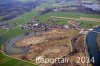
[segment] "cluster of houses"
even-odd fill
[[[72,20],[74,19],[70,20],[69,21],[68,23],[72,25],[74,27],[78,29],[80,29],[80,25],[81,23],[75,21],[77,20]]]
[[[71,5],[75,4],[76,5],[80,5],[81,3],[81,1],[79,0],[56,0],[56,4],[57,3],[64,5],[63,4]]]
[[[53,19],[49,19],[48,18],[47,23],[40,23],[39,20],[34,17],[33,16],[32,22],[22,25],[21,28],[27,30],[40,31],[45,31],[55,29],[71,29],[69,28],[73,29],[72,28],[76,29],[80,29],[80,23],[76,22],[76,20],[70,19],[67,25],[66,24],[64,25],[62,25],[56,23],[60,21]]]
[[[87,34],[88,32],[94,30],[92,28],[90,29],[80,28],[80,23],[77,22],[73,20],[70,20],[68,23],[68,25],[63,25],[55,24],[41,23],[37,23],[33,24],[35,23],[30,23],[23,25],[22,24],[22,29],[28,30],[39,31],[45,31],[55,29],[71,29],[80,30],[80,32],[78,33],[83,34]]]
[[[30,30],[39,31],[45,31],[55,29],[65,29],[70,27],[66,25],[53,24],[43,23],[34,23],[36,24],[28,23],[30,24],[26,24],[22,26],[22,29]]]
[[[59,7],[47,8],[49,7],[45,8],[39,10],[40,14],[44,14],[50,12],[62,12],[71,11],[75,10],[73,11],[78,10],[82,7],[78,6],[61,6],[63,7]]]
[[[1,29],[10,30],[14,28],[15,26],[15,24],[13,24],[13,25],[6,22],[0,22],[0,27]]]

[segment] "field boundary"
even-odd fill
[[[54,18],[63,19],[72,20],[76,20],[89,21],[100,22],[100,19],[96,18],[90,18],[86,17],[74,18],[63,17],[51,16],[49,17]]]
[[[24,60],[19,59],[6,54],[3,52],[3,47],[8,41],[3,45],[2,46],[2,50],[1,48],[0,52],[2,52],[2,54],[8,57],[15,59],[20,61],[29,63],[34,65],[38,65],[37,64]]]

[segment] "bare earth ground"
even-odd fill
[[[75,66],[76,63],[76,66],[78,65],[82,66],[86,66],[86,63],[83,64],[79,63],[81,64],[77,64],[76,59],[75,61],[76,57],[80,57],[81,56],[85,57],[85,53],[84,49],[85,51],[83,36],[80,35],[80,36],[71,42],[72,37],[76,35],[77,33],[78,35],[78,31],[73,29],[54,29],[56,30],[51,30],[47,32],[42,33],[38,35],[26,36],[22,39],[21,40],[16,42],[15,44],[17,47],[21,47],[28,46],[30,47],[30,50],[25,54],[27,55],[11,55],[13,56],[20,59],[30,61],[39,65],[39,66],[67,66],[65,65],[70,66]],[[35,61],[37,56],[38,57],[41,56],[47,58],[61,58],[66,57],[70,58],[70,61],[67,63],[63,63],[63,65],[62,64],[52,63],[46,63],[48,64],[40,63],[36,63]],[[28,42],[30,43],[27,43]]]
[[[92,18],[80,17],[80,21],[81,20],[89,21],[100,22],[100,19],[94,18]]]
[[[69,54],[63,57],[71,58],[69,59],[71,60],[67,63],[61,63],[63,64],[56,63],[51,66],[87,66],[86,62],[88,61],[84,62],[86,63],[79,62],[78,64],[77,60],[78,62],[78,58],[86,57],[86,55],[84,43],[84,38],[83,40],[84,36],[85,35],[79,35],[75,36],[72,40],[73,50],[74,51]],[[91,63],[88,63],[88,66],[92,66]]]

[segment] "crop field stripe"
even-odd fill
[[[8,32],[8,31],[5,32],[0,34],[1,35],[2,35]]]
[[[4,60],[6,57],[6,62],[5,60],[2,64],[1,62],[0,65],[3,65],[7,64],[7,66],[9,65],[7,63],[13,64],[11,63],[13,62],[16,64],[17,62],[19,63],[21,63],[17,61],[20,61],[23,63],[25,62],[25,64],[29,63],[27,64],[33,64],[29,66],[38,66],[28,61],[26,61],[12,57],[13,56],[9,56],[4,53],[3,53],[4,52],[0,50],[0,55],[2,52],[2,56],[3,54],[5,56]],[[0,59],[0,61],[1,61],[1,60]],[[3,63],[4,63],[5,64],[3,64]],[[13,66],[14,65],[12,65],[12,66]],[[12,62],[11,62],[11,61],[12,61]]]

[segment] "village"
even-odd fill
[[[15,28],[17,26],[16,23],[12,24],[10,24],[6,22],[0,22],[0,29],[10,30]]]
[[[100,64],[99,63],[100,59],[99,55],[100,56],[100,31],[100,1],[96,0],[33,0],[37,2],[30,2],[32,1],[20,3],[19,2],[15,2],[16,4],[11,5],[11,7],[5,5],[4,10],[3,8],[1,11],[0,9],[1,15],[4,14],[4,15],[4,16],[0,16],[0,66],[100,66]],[[41,62],[41,58],[49,59],[52,58],[52,59],[59,58],[55,62],[51,63],[52,62],[47,63],[43,62],[43,63],[36,61],[36,60],[40,59]],[[70,60],[69,61],[65,60],[65,63],[60,63],[58,62],[63,61],[62,58],[67,58]],[[94,63],[90,60],[95,56],[95,57],[93,60],[99,61],[98,62]],[[12,12],[10,13],[7,12],[8,15],[5,15],[7,10],[8,11]],[[80,60],[78,64],[77,62],[79,57]],[[87,64],[87,59],[86,61],[87,57],[89,62]],[[10,7],[7,9],[5,9],[6,7]],[[81,58],[83,61],[85,62],[81,62]],[[95,64],[99,64],[99,65],[93,65]],[[6,4],[8,5],[9,4],[10,6],[10,3]],[[1,3],[0,6],[2,5]],[[18,8],[17,6],[18,4]],[[98,49],[99,47],[99,51]]]
[[[37,32],[46,31],[56,29],[70,29],[79,30],[80,32],[79,33],[85,34],[89,31],[92,31],[94,29],[92,28],[89,29],[83,28],[80,27],[81,23],[79,23],[75,20],[73,19],[69,19],[69,20],[68,24],[65,24],[63,25],[55,23],[56,22],[58,21],[50,19],[49,19],[47,23],[43,23],[39,22],[39,20],[33,18],[32,20],[33,21],[23,25],[20,25],[20,28],[23,30],[31,30]],[[14,29],[17,25],[16,23],[12,24],[10,24],[6,22],[2,22],[1,21],[0,26],[1,29],[10,30]],[[53,23],[49,23],[49,21],[51,22]],[[100,27],[98,26],[97,26],[95,27]]]

